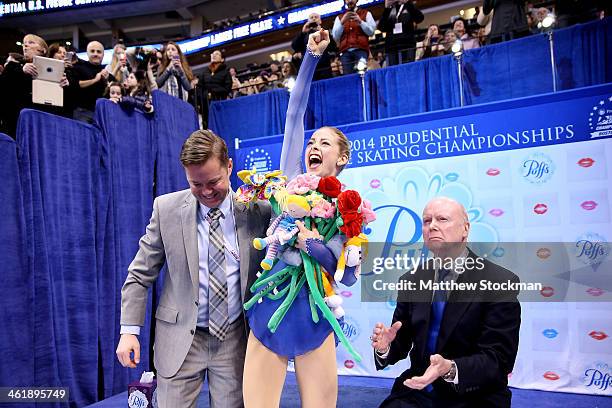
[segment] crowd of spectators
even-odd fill
[[[123,43],[115,44],[110,64],[103,66],[104,47],[100,42],[92,41],[87,46],[87,60],[78,59],[75,50],[63,44],[55,43],[48,46],[44,39],[32,34],[25,35],[22,44],[22,54],[11,53],[0,66],[0,89],[13,97],[0,99],[0,131],[15,136],[19,112],[24,108],[34,108],[91,123],[97,99],[104,97],[126,109],[153,113],[151,92],[156,89],[193,104],[207,123],[209,102],[259,93],[278,88],[291,89],[305,53],[309,35],[322,28],[329,29],[333,40],[321,58],[313,79],[325,79],[356,72],[375,69],[450,54],[454,44],[460,41],[463,51],[540,32],[543,20],[553,11],[556,15],[558,28],[596,18],[603,18],[609,5],[603,0],[555,0],[554,6],[538,7],[520,0],[485,0],[470,20],[455,15],[449,23],[431,24],[425,28],[419,28],[425,17],[413,0],[385,0],[385,10],[377,22],[368,10],[357,7],[357,0],[344,0],[345,8],[334,20],[332,27],[324,27],[320,14],[311,13],[292,42],[293,53],[286,60],[250,65],[242,71],[226,65],[224,56],[218,49],[210,54],[210,63],[199,76],[195,76],[179,46],[170,40],[161,50],[137,48],[128,51]],[[39,76],[33,60],[36,55],[64,61],[65,73],[59,85],[63,91],[63,106],[34,105],[32,101],[32,82]]]

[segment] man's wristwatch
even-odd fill
[[[457,370],[457,368],[456,364],[452,359],[451,362],[451,367],[449,371],[447,373],[442,376],[442,379],[446,381],[451,381],[455,378]]]

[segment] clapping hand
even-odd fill
[[[392,342],[396,337],[397,333],[402,325],[401,321],[397,321],[391,325],[393,326],[387,328],[383,323],[377,322],[373,330],[373,333],[370,337],[372,343],[372,347],[377,351],[382,353],[388,351]]]
[[[430,355],[430,365],[422,376],[416,376],[405,380],[403,384],[407,387],[413,389],[420,390],[426,387],[432,383],[438,378],[444,375],[450,371],[452,364],[450,360],[445,359],[439,354]]]

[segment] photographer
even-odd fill
[[[389,66],[410,62],[414,61],[416,44],[414,29],[415,25],[422,22],[424,19],[422,12],[417,9],[412,0],[385,0],[385,9],[378,25],[379,30],[386,33],[385,42],[385,49],[387,57],[387,62]]]
[[[356,73],[356,63],[362,59],[367,61],[370,52],[369,41],[369,37],[373,35],[376,29],[376,24],[370,12],[357,7],[357,0],[345,0],[345,12],[336,17],[332,31],[333,38],[339,45],[340,57],[342,64],[344,74]]]
[[[301,31],[293,40],[291,45],[296,54],[299,54],[300,60],[302,55],[306,52],[306,46],[308,42],[309,35],[320,30],[322,27],[322,23],[321,16],[317,13],[311,13],[303,26]],[[313,80],[327,79],[332,77],[330,49],[336,49],[335,45],[332,41],[321,57],[313,78]]]
[[[194,76],[188,63],[179,46],[173,42],[168,42],[164,47],[162,53],[162,60],[158,70],[158,75],[156,81],[158,89],[184,101],[188,101],[188,91],[192,89],[192,83]]]
[[[137,47],[127,51],[127,55],[131,66],[135,67],[137,71],[144,71],[149,83],[150,91],[159,89],[156,81],[157,77],[157,72],[159,68],[161,59],[161,52],[154,48],[148,49]]]

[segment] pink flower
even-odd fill
[[[374,211],[372,209],[371,203],[367,200],[363,199],[359,211],[362,215],[364,220],[364,224],[368,224],[373,221],[376,220],[376,215]]]
[[[311,217],[327,218],[331,218],[336,214],[336,209],[334,205],[326,200],[323,199],[318,201],[311,211]]]
[[[319,183],[320,177],[315,175],[307,174],[301,174],[289,182],[286,187],[288,193],[302,195],[306,193],[311,190],[316,190]]]

